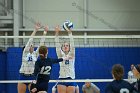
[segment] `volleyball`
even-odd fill
[[[63,25],[63,29],[67,31],[73,28],[73,23],[70,21],[68,20],[64,22]]]

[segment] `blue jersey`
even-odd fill
[[[112,81],[107,87],[106,86],[105,93],[132,93],[133,89],[130,83],[124,80],[116,80]]]
[[[39,80],[43,80],[48,81],[50,79],[50,75],[52,67],[52,64],[61,62],[62,61],[64,60],[62,58],[58,59],[46,58],[43,60],[42,61],[39,57],[35,64],[34,75],[37,76],[37,82]]]
[[[62,58],[58,59],[46,58],[43,60],[40,59],[40,58],[36,61],[35,65],[34,74],[37,78],[37,80],[36,84],[32,83],[31,85],[31,89],[30,87],[31,91],[33,88],[37,88],[37,91],[34,93],[38,93],[40,91],[46,91],[47,93],[48,87],[48,83],[50,79],[50,75],[52,67],[52,64],[57,63],[63,61],[63,59]]]

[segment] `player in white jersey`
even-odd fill
[[[56,50],[58,58],[63,57],[72,57],[72,59],[68,60],[67,60],[64,62],[58,63],[60,64],[59,79],[62,80],[66,80],[75,79],[75,52],[74,41],[71,30],[67,31],[69,36],[70,42],[71,43],[67,42],[63,42],[61,45],[59,41],[59,36],[60,28],[58,25],[55,29],[55,38]],[[59,82],[57,86],[57,89],[58,93],[75,93],[75,83],[73,82],[69,83],[71,82]]]
[[[52,93],[57,93],[57,87],[58,81],[52,88]],[[79,93],[79,87],[76,83],[75,86],[75,93]]]
[[[23,51],[22,56],[22,62],[19,72],[19,76],[20,74],[19,79],[22,80],[33,80],[34,78],[33,74],[34,70],[34,66],[37,59],[39,53],[38,52],[39,48],[38,50],[39,46],[44,45],[45,39],[46,38],[41,38],[40,43],[40,44],[36,50],[34,52],[33,39],[32,37],[28,40],[28,41]],[[32,84],[29,83],[18,83],[18,93],[26,93],[26,89],[28,85],[28,89],[30,89],[30,85]],[[32,36],[35,36],[36,32],[41,28],[41,26],[38,22],[35,26],[35,28],[31,35]],[[44,36],[46,35],[48,30],[47,25],[44,29],[43,36]]]
[[[133,63],[131,66],[131,69],[128,73],[128,82],[132,84],[133,83],[137,81],[137,80],[134,75],[132,70],[134,67]]]

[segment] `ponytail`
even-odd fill
[[[45,59],[46,57],[47,52],[48,54],[48,50],[46,46],[40,46],[39,49],[39,55],[41,59]]]

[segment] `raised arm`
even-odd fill
[[[44,35],[45,37],[48,31],[48,26],[44,27],[43,37],[40,39],[40,43],[36,50],[37,57],[39,55],[38,50],[39,52],[39,47],[43,45],[45,45],[45,39]]]
[[[61,27],[57,26],[55,28],[55,41],[56,51],[57,55],[59,58],[62,57],[61,53],[60,49],[61,51],[61,45],[59,41],[59,36],[60,28]]]
[[[69,36],[70,42],[70,50],[71,56],[75,57],[75,50],[74,41],[73,37],[72,32],[73,31],[69,30],[67,31]]]
[[[31,37],[28,41],[23,51],[23,54],[25,54],[25,52],[29,52],[30,46],[33,45],[33,38]],[[31,35],[31,36],[35,36],[36,33],[40,27],[40,24],[38,22],[35,26],[35,28]]]

